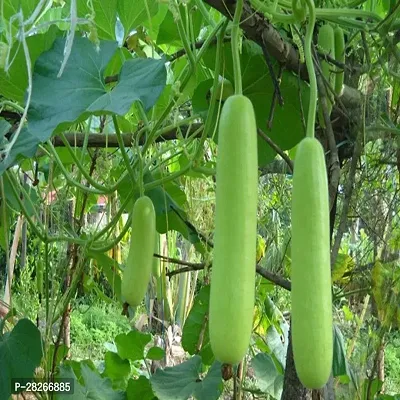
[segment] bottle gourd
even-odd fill
[[[334,30],[335,52],[335,60],[343,64],[345,63],[345,46],[344,33],[341,27],[337,26]],[[344,78],[344,70],[339,69],[335,76],[335,91],[336,95],[340,96],[342,92],[343,88]]]
[[[292,258],[291,273],[292,282],[291,297],[292,302],[291,325],[294,362],[299,379],[305,387],[316,389],[323,387],[328,380],[331,372],[333,352],[332,309],[330,255],[329,224],[329,207],[327,175],[323,148],[316,138],[307,137],[300,142],[297,150],[294,167],[292,201],[292,235],[291,254]]]
[[[214,250],[211,277],[209,321],[209,330],[211,346],[216,359],[225,364],[235,364],[241,361],[247,351],[252,330],[255,295],[255,274],[258,176],[257,145],[257,134],[254,110],[251,101],[243,95],[234,95],[227,98],[223,106],[220,118],[218,138],[218,151],[216,173],[217,186],[216,191],[216,204]]]
[[[155,228],[156,220],[154,207],[150,198],[146,196],[141,196],[135,203],[133,208],[132,223],[131,239],[129,251],[125,269],[123,275],[121,287],[122,298],[132,307],[138,306],[144,298],[151,276],[153,265],[153,254],[155,247],[156,230]]]
[[[334,31],[333,27],[329,24],[324,24],[320,29],[318,33],[318,45],[320,49],[329,55],[333,58],[335,58],[335,46]],[[331,87],[333,88],[335,83],[335,75],[332,71],[334,67],[330,66],[332,65],[323,59],[321,62],[321,70],[322,74]],[[328,113],[330,116],[334,102],[334,98],[330,90],[327,87],[326,92]],[[322,106],[320,103],[319,108],[319,121],[321,126],[325,129],[325,122],[323,116]]]

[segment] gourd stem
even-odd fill
[[[240,33],[240,26],[239,28],[243,7],[243,0],[237,0],[232,29],[231,40],[233,63],[234,78],[235,94],[242,94],[242,85],[241,74],[240,57],[239,51]]]
[[[305,46],[304,50],[305,54],[306,65],[309,77],[310,85],[310,96],[307,123],[306,136],[313,138],[315,135],[315,119],[317,100],[317,85],[314,65],[312,55],[312,41],[313,33],[315,25],[316,18],[314,0],[305,0],[309,9],[309,19],[306,32],[305,41]]]

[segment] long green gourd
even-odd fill
[[[235,95],[229,96],[222,107],[219,125],[216,177],[217,182],[214,245],[214,250],[211,277],[209,318],[209,331],[211,347],[217,360],[225,364],[235,364],[240,362],[247,352],[252,331],[255,296],[255,272],[257,224],[258,161],[257,156],[257,130],[254,110],[251,101],[242,94],[239,49],[239,22],[244,0],[237,0],[231,39],[234,70]]]
[[[345,45],[344,34],[343,30],[340,26],[336,26],[334,30],[335,48],[335,60],[343,64],[345,63]],[[335,76],[335,91],[336,95],[340,96],[342,92],[343,88],[344,76],[344,70],[339,70]]]
[[[292,289],[291,294],[292,307],[291,316],[291,329],[294,361],[297,374],[304,387],[315,389],[323,387],[329,379],[332,366],[333,348],[332,304],[331,289],[330,253],[329,230],[329,208],[327,176],[324,152],[322,146],[314,136],[317,95],[317,89],[315,73],[311,52],[312,38],[315,22],[315,9],[313,0],[306,0],[309,11],[309,19],[306,36],[305,47],[305,57],[310,79],[310,103],[307,124],[307,136],[300,142],[296,154],[294,167],[292,201],[292,234],[291,255],[292,259],[291,272]]]
[[[325,24],[319,29],[318,36],[318,45],[325,53],[329,55],[333,58],[335,58],[335,48],[334,31],[333,27],[329,24]],[[321,64],[321,68],[322,74],[331,87],[333,88],[335,83],[335,74],[332,72],[333,68],[330,63],[322,59]],[[333,95],[327,87],[326,92],[328,113],[330,116],[334,101]],[[321,126],[325,128],[325,121],[323,117],[322,106],[320,103],[319,108],[319,121]]]
[[[252,329],[255,295],[255,276],[258,178],[257,165],[257,143],[256,124],[252,102],[243,95],[234,95],[227,99],[221,112],[218,141],[216,207],[213,263],[212,264],[209,321],[210,343],[215,356],[221,363],[236,364],[243,358],[248,348]]]
[[[155,248],[156,220],[154,207],[150,198],[146,196],[141,196],[135,203],[133,208],[132,223],[131,239],[129,251],[125,269],[123,273],[121,288],[121,294],[125,301],[132,307],[138,306],[144,298],[151,276],[153,264],[153,253]]]

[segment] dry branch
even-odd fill
[[[165,274],[170,278],[178,274],[192,271],[196,271],[205,269],[206,267],[206,263],[192,263],[181,260],[176,259],[154,254],[154,256],[174,264],[180,265],[184,265],[185,267],[170,271]],[[263,277],[273,283],[287,290],[291,291],[291,284],[289,280],[267,270],[259,265],[256,265],[256,272]],[[207,267],[211,268],[213,264],[209,264]]]

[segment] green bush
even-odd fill
[[[98,360],[102,359],[106,350],[104,344],[107,342],[112,342],[116,335],[126,332],[130,330],[130,326],[127,318],[121,315],[121,310],[119,306],[115,305],[99,305],[95,304],[90,306],[86,305],[80,305],[71,312],[71,352],[74,359],[80,359],[89,358],[93,360]]]
[[[400,392],[400,334],[397,332],[389,336],[388,341],[385,350],[385,371],[386,377],[385,388],[385,392],[395,394]]]

